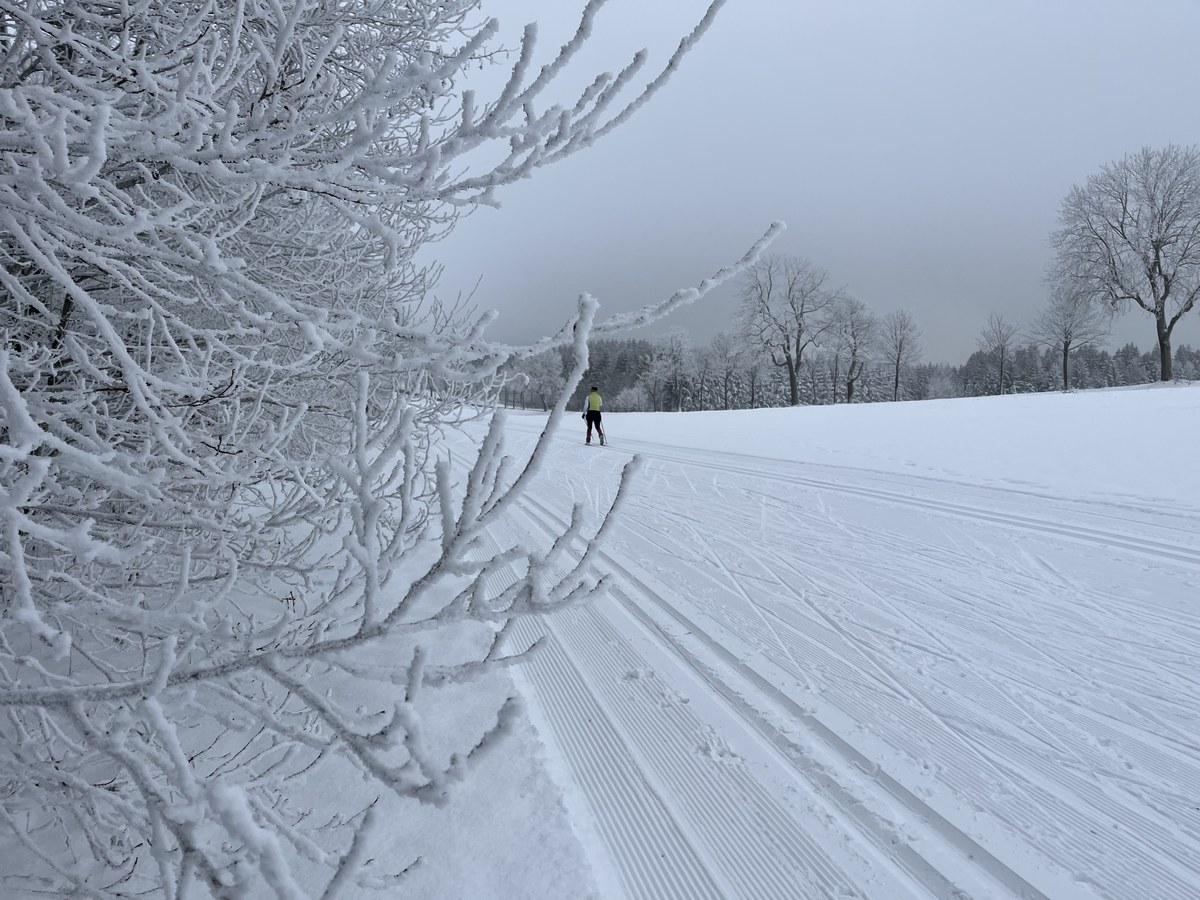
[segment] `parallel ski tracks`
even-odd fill
[[[621,576],[621,583],[609,592],[666,649],[682,661],[785,760],[797,777],[818,788],[821,794],[875,849],[903,869],[934,898],[959,898],[969,894],[949,873],[968,874],[968,881],[989,883],[1025,900],[1049,900],[1047,895],[905,787],[756,670],[739,659],[701,627],[609,555],[604,553],[605,565]],[[896,807],[903,809],[905,830],[926,831],[923,839],[914,843],[901,835],[896,826],[880,816],[858,796],[750,703],[703,657],[720,662],[809,733],[827,751],[853,769],[884,792],[887,800],[870,804],[874,809]],[[565,524],[541,503],[527,496],[523,500],[523,509],[535,523],[553,533]],[[668,616],[685,634],[673,634],[629,595],[629,588]],[[777,896],[750,891],[745,896]]]
[[[1074,733],[1071,746],[1059,745],[1052,734],[1030,732],[1024,741],[1017,739],[1022,721],[1039,722],[1038,712],[1023,713],[1018,694],[983,677],[958,654],[942,652],[944,689],[923,698],[912,695],[885,671],[871,654],[886,652],[885,646],[868,647],[844,628],[871,607],[856,608],[855,618],[839,625],[791,585],[805,576],[798,568],[738,603],[697,601],[693,605],[715,621],[723,633],[757,638],[760,647],[776,646],[774,665],[802,682],[819,670],[823,684],[832,686],[837,708],[855,722],[870,722],[878,738],[916,760],[928,758],[940,764],[939,779],[959,797],[991,797],[991,812],[1031,846],[1057,847],[1061,858],[1094,875],[1118,895],[1135,897],[1134,884],[1153,885],[1152,896],[1187,896],[1196,876],[1188,860],[1200,857],[1200,845],[1191,837],[1175,837],[1190,822],[1190,804],[1176,803],[1173,823],[1155,805],[1155,796],[1164,799],[1163,784],[1144,786],[1150,794],[1141,797],[1141,787],[1123,782],[1115,761],[1087,745],[1087,732]],[[1139,743],[1126,742],[1149,772],[1156,772],[1186,793],[1198,789],[1192,765],[1169,767],[1174,754],[1168,748]],[[1124,841],[1112,846],[1092,839],[1116,822],[1137,836],[1139,850]],[[703,599],[696,566],[683,567],[678,591]],[[695,534],[703,558],[723,571],[722,551]],[[772,564],[743,546],[738,555],[770,573]],[[1029,742],[1049,741],[1053,752],[1038,752]],[[834,573],[846,566],[831,559],[820,566]],[[990,711],[1012,709],[1008,717],[991,718]],[[775,619],[772,627],[762,622],[763,612]],[[938,638],[913,621],[930,641]],[[1005,747],[1006,756],[993,753],[993,745]],[[1078,750],[1089,750],[1086,761],[1074,755]],[[1147,867],[1149,847],[1158,859]],[[1059,700],[1036,686],[1036,693]],[[781,595],[795,602],[777,602]]]
[[[1108,786],[1112,782],[1100,769],[1101,778],[1080,776],[1078,760],[1035,753],[999,721],[991,730],[981,710],[1013,701],[965,669],[954,692],[941,696],[937,710],[920,701],[914,706],[897,702],[887,705],[890,721],[842,694],[842,709],[859,719],[876,721],[880,737],[901,748],[918,733],[927,744],[925,753],[943,763],[940,777],[961,797],[980,791],[979,778],[991,783],[1000,792],[993,798],[994,812],[1007,820],[1019,832],[1029,836],[1041,835],[1039,843],[1060,847],[1073,860],[1087,863],[1084,870],[1105,874],[1104,882],[1114,888],[1139,862],[1123,845],[1102,850],[1082,837],[1096,833],[1108,823],[1118,822],[1161,850],[1160,864],[1152,876],[1144,871],[1147,881],[1158,887],[1153,896],[1186,896],[1190,888],[1189,860],[1200,853],[1200,845],[1190,839],[1181,842],[1173,837],[1174,825],[1166,823],[1138,798],[1115,796]],[[810,626],[781,607],[773,611],[799,641]],[[978,691],[977,706],[964,707],[958,697],[968,697]],[[931,729],[928,722],[938,723],[943,728]],[[791,667],[782,659],[779,664],[790,671]],[[845,678],[855,677],[848,669]]]
[[[802,826],[784,812],[742,765],[728,763],[715,766],[697,744],[697,736],[704,733],[704,725],[686,705],[666,700],[663,685],[651,673],[627,680],[639,661],[600,614],[590,608],[577,615],[560,617],[552,627],[565,638],[564,644],[588,658],[590,667],[605,677],[597,680],[598,690],[624,706],[621,720],[632,744],[645,755],[702,844],[740,895],[748,897],[839,896],[853,890],[854,883]],[[664,698],[657,706],[655,696]]]
[[[679,570],[669,559],[686,546],[661,529],[685,522],[690,494],[712,493],[709,503],[722,503],[727,473],[817,494],[838,494],[1056,538],[1170,564],[1178,582],[1200,566],[1200,550],[1157,537],[1195,522],[1181,512],[1031,494],[1061,507],[1062,519],[1006,511],[1029,493],[985,485],[965,485],[984,505],[939,499],[953,483],[893,472],[889,486],[838,483],[796,473],[805,464],[765,459],[765,467],[697,458],[652,446],[647,460],[681,464],[647,473],[681,492],[681,512],[630,531],[638,547],[660,544],[665,566],[631,569],[605,553],[605,564],[618,576],[611,594],[624,611],[719,696],[865,839],[933,897],[955,896],[964,865],[993,886],[980,894],[1009,893],[1023,897],[1185,897],[1195,890],[1198,875],[1191,854],[1200,847],[1200,818],[1187,798],[1195,785],[1194,742],[1170,701],[1180,702],[1182,686],[1195,681],[1185,649],[1195,641],[1185,619],[1177,620],[1177,604],[1141,606],[1138,600],[1045,567],[1078,602],[1043,611],[1057,616],[1051,634],[1089,634],[1090,646],[1034,640],[1035,656],[1001,657],[1006,647],[1035,634],[1027,629],[1002,630],[1021,620],[958,614],[975,603],[932,574],[925,576],[920,532],[892,549],[914,555],[896,585],[936,601],[920,607],[903,600],[889,614],[911,625],[890,634],[888,618],[831,620],[801,603],[777,603],[778,586],[809,575],[799,569],[765,574],[788,557],[758,559],[735,539],[729,544],[740,564],[726,574],[752,592],[735,603],[703,575],[715,553],[723,566],[727,547],[700,547],[682,555]],[[1015,616],[1042,594],[1028,589],[1032,579],[1046,576],[1039,552],[1023,544],[998,552],[964,528],[941,538],[983,551],[981,573],[1000,590],[994,611]],[[931,643],[916,648],[943,661],[927,678],[938,693],[918,698],[853,654],[883,654],[901,636]],[[1089,616],[1137,615],[1161,631],[1169,622],[1186,631],[1177,641],[1145,646],[1157,668],[1089,621]],[[834,709],[807,710],[780,686],[816,673],[824,684],[841,686]],[[940,638],[995,654],[997,683]],[[540,526],[557,533],[563,522],[550,508],[527,496],[521,510]],[[822,764],[797,742],[810,739],[874,783]],[[940,759],[933,779],[942,789],[929,794],[908,763]],[[1109,703],[1090,667],[1100,661],[1117,676]],[[1069,727],[1045,734],[1020,729],[1050,713]],[[855,746],[855,722],[877,729],[866,751]],[[838,521],[800,509],[808,527],[838,527]],[[1043,682],[1057,668],[1077,687],[1063,691]],[[874,592],[881,580],[868,564],[861,589]],[[737,503],[751,483],[728,479]],[[833,582],[833,603],[841,581],[857,574],[846,568]],[[1136,841],[1101,835],[1114,825]],[[697,598],[681,607],[672,600],[676,592]],[[1135,764],[1124,772],[1117,748]],[[866,472],[866,479],[888,480],[888,473]],[[597,653],[611,652],[611,643],[590,645]],[[775,490],[779,514],[784,515],[785,497]],[[818,574],[817,595],[830,587]],[[1144,525],[1150,538],[1128,533]],[[1096,527],[1104,517],[1115,528]],[[697,469],[712,477],[692,479]]]
[[[600,833],[615,862],[618,875],[629,897],[639,899],[680,897],[719,900],[730,895],[710,870],[656,787],[644,778],[645,765],[633,756],[628,743],[558,642],[549,642],[526,665],[537,686],[539,700],[559,733],[559,744],[589,802]],[[546,633],[537,622],[527,619],[516,623],[513,637],[528,647]]]
[[[1169,560],[1200,568],[1200,550],[1130,535],[1116,535],[1080,524],[1068,524],[907,494],[885,489],[852,485],[794,474],[775,469],[768,473],[759,468],[697,459],[663,452],[657,446],[648,460],[667,461],[690,467],[756,477],[834,493],[859,496],[900,506],[915,507],[954,517],[983,521],[1032,532],[1042,533]]]

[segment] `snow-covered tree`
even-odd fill
[[[742,370],[744,375],[747,395],[746,408],[753,409],[766,405],[764,397],[764,386],[767,363],[765,354],[760,344],[747,344],[747,352],[745,356]]]
[[[694,383],[691,401],[689,408],[695,410],[715,409],[713,389],[716,372],[716,365],[710,347],[705,346],[693,351],[693,361],[692,376]]]
[[[601,75],[565,106],[542,99],[584,44],[603,0],[587,2],[578,31],[543,67],[535,67],[536,27],[527,27],[505,85],[485,99],[466,88],[468,70],[492,58],[497,24],[478,18],[474,0],[423,0],[58,3],[0,1],[0,158],[0,622],[0,840],[22,851],[21,872],[4,866],[0,891],[65,896],[331,896],[359,884],[389,888],[410,861],[400,847],[386,863],[363,858],[372,803],[315,816],[291,797],[298,777],[361,775],[380,791],[436,805],[510,725],[517,703],[509,696],[476,734],[451,736],[451,753],[433,752],[420,723],[441,689],[509,664],[503,640],[512,618],[585,600],[604,584],[592,568],[604,521],[587,526],[578,510],[564,536],[546,547],[490,547],[482,539],[536,475],[547,445],[520,461],[505,453],[501,414],[492,418],[473,461],[453,465],[438,436],[494,398],[498,370],[515,352],[482,339],[488,319],[424,302],[435,273],[414,263],[416,252],[502,188],[587,146],[621,124],[659,88],[715,14],[716,3],[659,74],[638,82],[642,53],[616,75]],[[576,352],[567,392],[583,372],[596,304],[586,296],[564,329],[527,353],[570,343]],[[735,266],[615,326],[648,322],[738,273]],[[437,635],[472,625],[480,647],[469,659],[437,657]],[[326,870],[320,883],[290,875],[296,857]],[[361,650],[384,643],[394,666],[371,666]],[[369,689],[390,698],[380,708],[355,701]],[[550,428],[563,413],[566,391],[552,410]]]
[[[520,361],[515,369],[525,387],[538,399],[544,412],[550,408],[566,384],[566,374],[562,353],[556,348],[552,348]]]
[[[1070,280],[1054,280],[1052,284],[1048,305],[1033,321],[1033,331],[1037,340],[1060,354],[1062,391],[1070,389],[1070,361],[1072,351],[1101,340],[1109,334],[1111,323],[1111,310],[1106,311],[1093,296],[1080,289],[1078,283]]]
[[[638,383],[620,391],[611,405],[612,410],[620,412],[635,412],[652,411],[653,403],[642,383]]]
[[[1156,380],[1158,368],[1156,359],[1148,359],[1148,354],[1144,354],[1130,341],[1114,353],[1113,360],[1117,383],[1122,385],[1141,384]]]
[[[774,366],[786,371],[791,405],[799,405],[799,372],[806,350],[815,344],[830,326],[829,310],[840,295],[828,286],[829,277],[826,271],[799,257],[772,255],[762,260],[742,278],[740,289],[740,311],[743,333],[766,353]]]
[[[1200,379],[1200,352],[1186,345],[1176,347],[1173,369],[1176,380],[1195,381]]]
[[[799,377],[807,392],[807,404],[813,405],[837,402],[837,386],[840,380],[840,360],[834,361],[834,352],[830,350],[819,350],[806,356],[800,366]]]
[[[878,320],[865,303],[854,297],[842,296],[831,306],[830,329],[835,358],[839,360],[844,359],[846,368],[840,382],[835,379],[835,391],[840,383],[845,385],[844,400],[848,403],[853,402],[855,389],[871,356],[875,352],[878,333]]]
[[[1161,149],[1147,148],[1101,167],[1083,186],[1074,186],[1064,199],[1059,214],[1059,229],[1051,236],[1056,255],[1056,277],[1073,283],[1077,290],[1120,311],[1130,307],[1139,308],[1154,319],[1159,352],[1159,378],[1165,382],[1172,378],[1171,335],[1179,320],[1195,306],[1200,295],[1200,147],[1167,146]]]
[[[599,338],[588,341],[589,363],[583,382],[572,399],[572,406],[579,408],[590,385],[594,384],[600,387],[607,408],[610,401],[627,388],[634,386],[643,375],[652,352],[652,342],[644,339],[616,338]],[[570,363],[569,352],[567,358]]]
[[[996,393],[1005,394],[1005,381],[1006,370],[1013,347],[1017,329],[1000,314],[992,313],[977,340],[978,350],[995,363],[997,370]]]
[[[695,354],[689,338],[685,332],[679,329],[675,329],[654,342],[647,376],[650,384],[657,387],[653,394],[657,400],[656,409],[668,411],[682,411],[691,391],[691,383],[695,366]]]
[[[947,366],[930,366],[925,395],[925,399],[943,399],[954,398],[963,396],[961,388]]]
[[[729,410],[734,397],[735,380],[745,354],[744,344],[724,331],[714,336],[708,348],[714,376],[720,383],[721,409]]]
[[[900,400],[903,373],[919,362],[921,354],[920,332],[914,317],[906,310],[899,310],[884,316],[880,328],[879,351],[892,376],[892,401]]]

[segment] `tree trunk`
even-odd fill
[[[1166,382],[1172,380],[1171,330],[1166,321],[1165,313],[1159,312],[1156,318],[1156,326],[1160,356],[1160,381]]]
[[[1069,362],[1070,340],[1064,340],[1062,351],[1062,368],[1063,390],[1065,392],[1069,391]]]
[[[785,358],[789,381],[790,399],[791,406],[799,406],[797,365],[790,355]]]
[[[898,401],[900,374],[900,363],[898,358],[896,364],[894,374],[894,380],[893,401]]]

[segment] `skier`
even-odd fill
[[[594,426],[598,434],[600,444],[604,446],[605,436],[601,424],[601,411],[602,399],[597,386],[593,385],[585,398],[583,417],[587,424],[586,443],[590,444],[592,439],[592,430]]]

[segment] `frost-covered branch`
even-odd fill
[[[657,77],[640,83],[641,55],[617,73],[599,73],[565,106],[545,99],[586,43],[604,0],[586,2],[577,33],[540,67],[531,26],[501,90],[487,98],[469,88],[471,68],[494,59],[496,24],[479,16],[475,0],[329,0],[75,4],[0,1],[0,455],[0,844],[23,851],[23,875],[0,865],[0,889],[103,898],[155,893],[168,897],[334,896],[356,886],[393,887],[408,863],[385,866],[364,854],[373,801],[388,794],[435,804],[511,726],[519,708],[510,696],[444,756],[429,718],[445,691],[514,664],[502,640],[516,619],[587,600],[603,587],[594,549],[608,527],[578,517],[549,545],[495,548],[488,540],[536,475],[548,441],[519,459],[505,449],[502,414],[478,435],[514,350],[486,340],[491,317],[429,300],[439,270],[417,263],[418,252],[505,185],[591,144],[655,94],[721,5],[718,1]],[[295,788],[312,776],[368,775],[373,793],[312,821]],[[654,307],[595,326],[599,331],[653,321],[740,270],[736,265]],[[585,296],[566,334],[583,359],[597,304]],[[328,870],[320,888],[291,874],[298,857]],[[625,471],[610,516],[623,504],[634,465]],[[573,381],[554,407],[560,418]]]

